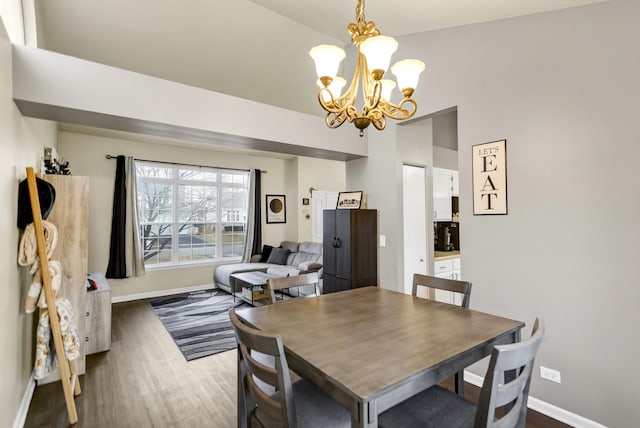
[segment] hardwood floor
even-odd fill
[[[235,350],[187,362],[146,301],[113,304],[112,335],[111,351],[87,357],[87,374],[81,377],[82,394],[76,398],[79,421],[74,427],[85,428],[210,427],[236,427],[236,359]],[[36,388],[24,427],[69,427],[64,399],[59,381]],[[528,414],[527,428],[551,428],[568,426],[530,410]],[[477,399],[477,386],[465,384],[465,395],[472,400]]]

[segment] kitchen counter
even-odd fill
[[[454,250],[452,251],[434,251],[434,260],[443,260],[460,257],[460,251],[458,250]]]

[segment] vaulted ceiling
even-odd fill
[[[316,101],[315,72],[307,51],[321,42],[345,46],[350,41],[345,26],[355,18],[356,0],[182,0],[178,1],[158,0],[36,0],[38,44],[41,48],[157,77],[306,113],[323,115]],[[373,20],[385,35],[400,35],[505,18],[597,2],[601,0],[367,0],[365,10],[367,20]],[[423,59],[428,63],[428,51]]]

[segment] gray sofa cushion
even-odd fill
[[[306,262],[312,262],[322,264],[322,256],[323,250],[322,243],[304,242],[299,245],[299,251],[295,254],[291,263],[288,263],[295,267],[300,266]]]
[[[290,250],[283,248],[273,248],[269,257],[266,263],[273,264],[283,265],[287,264],[287,260],[290,254]]]
[[[291,253],[295,253],[299,251],[299,245],[301,245],[297,242],[287,241],[282,241],[280,246],[281,248],[289,250]]]

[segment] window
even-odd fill
[[[199,263],[237,259],[242,256],[247,222],[249,171],[233,171],[221,169],[136,161],[137,190],[140,233],[146,267]]]

